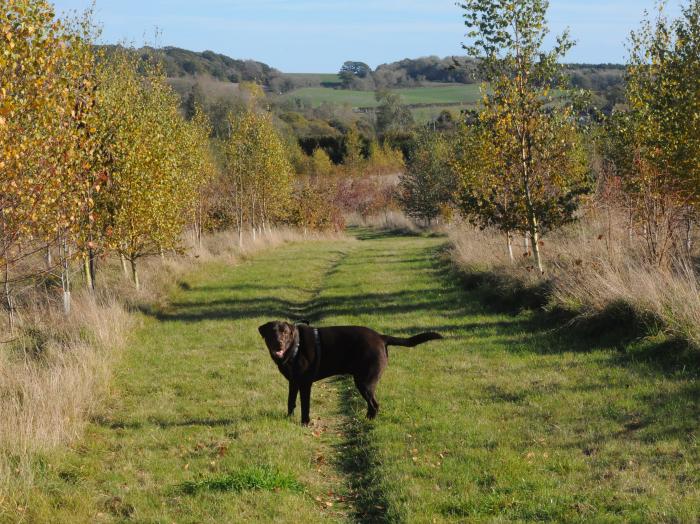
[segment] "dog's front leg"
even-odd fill
[[[296,406],[296,400],[299,390],[297,383],[293,380],[289,381],[288,406],[288,416],[292,416]]]
[[[310,405],[311,383],[300,384],[301,407],[302,413],[301,419],[302,425],[308,425],[310,421],[309,410],[310,412]]]

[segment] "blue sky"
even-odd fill
[[[459,54],[464,32],[460,11],[452,0],[98,0],[96,20],[103,26],[103,41],[110,43],[126,40],[138,44],[152,40],[155,28],[160,30],[159,44],[176,46],[198,51],[209,49],[237,58],[253,58],[286,72],[336,72],[344,60],[361,60],[373,66],[404,58],[431,55],[447,56]],[[578,43],[566,61],[585,62],[622,62],[626,55],[624,43],[630,31],[639,25],[644,9],[653,8],[654,0],[550,0],[549,20],[553,32],[558,33],[568,26]],[[90,5],[91,0],[53,0],[58,11],[83,10]],[[668,15],[678,15],[680,0],[669,0]]]

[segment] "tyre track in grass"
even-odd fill
[[[318,319],[321,325],[365,325],[384,333],[409,334],[406,326],[396,322],[396,316],[416,308],[420,294],[403,288],[400,281],[408,275],[411,279],[415,262],[425,260],[434,254],[437,246],[444,244],[444,240],[415,237],[403,238],[376,231],[356,230],[360,243],[328,277],[326,289],[318,297]],[[383,458],[375,437],[375,430],[383,425],[384,413],[380,410],[377,420],[369,421],[365,418],[365,403],[360,397],[350,377],[335,377],[328,382],[337,395],[338,407],[344,419],[341,426],[341,441],[334,444],[337,454],[336,467],[342,471],[345,478],[345,497],[352,504],[350,517],[353,522],[370,523],[400,523],[407,519],[393,499],[382,476]],[[391,374],[392,360],[401,357],[400,352],[409,350],[405,348],[390,348],[390,365],[385,374]],[[380,381],[378,401],[382,402],[382,387]]]

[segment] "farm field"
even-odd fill
[[[391,90],[400,95],[404,104],[410,105],[421,104],[432,104],[436,105],[453,104],[475,104],[480,98],[480,86],[476,84],[464,85],[450,85],[397,89]],[[374,107],[378,105],[373,91],[362,91],[334,89],[319,87],[309,87],[295,90],[282,96],[283,98],[308,100],[314,107],[323,103],[340,104],[348,104],[354,108],[365,107]]]
[[[620,349],[615,340],[587,340],[545,323],[533,313],[504,314],[487,307],[479,294],[463,289],[443,256],[446,238],[398,235],[372,230],[353,230],[356,239],[295,244],[263,252],[236,266],[215,263],[181,281],[168,306],[141,313],[142,321],[115,376],[109,406],[91,422],[84,438],[69,450],[40,457],[35,466],[35,487],[28,493],[0,501],[1,522],[472,522],[495,521],[608,522],[696,522],[700,516],[697,369],[664,361],[651,340]],[[310,428],[285,417],[286,383],[273,364],[255,328],[267,320],[289,318],[309,318],[316,325],[358,324],[397,336],[435,329],[448,338],[415,348],[390,348],[390,364],[378,388],[379,417],[371,423],[364,419],[365,406],[347,379],[335,379],[313,386]]]
[[[294,79],[307,81],[311,82],[315,82],[319,84],[324,83],[341,83],[340,75],[333,73],[285,73],[285,76]]]

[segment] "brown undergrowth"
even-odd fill
[[[660,265],[648,262],[640,239],[626,229],[623,220],[593,214],[570,226],[545,238],[542,247],[546,263],[545,274],[541,275],[534,269],[531,254],[522,239],[514,239],[514,260],[509,257],[505,235],[494,231],[483,231],[466,226],[451,231],[452,257],[469,283],[480,287],[493,298],[513,307],[535,307],[566,314],[575,323],[597,320],[630,321],[647,332],[661,333],[696,348],[700,347],[700,290],[692,256],[677,257],[668,264]]]

